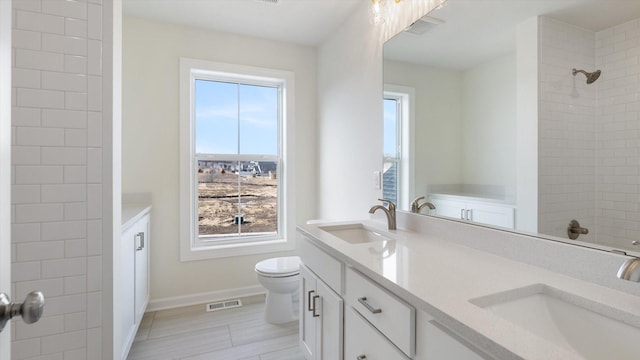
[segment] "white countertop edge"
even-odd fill
[[[522,329],[468,302],[471,299],[496,293],[500,291],[498,286],[486,293],[469,293],[463,301],[458,300],[458,305],[434,304],[433,298],[437,298],[423,289],[421,294],[417,294],[392,281],[379,272],[346,253],[360,254],[355,250],[359,245],[348,244],[317,228],[317,225],[336,225],[354,222],[352,220],[299,226],[299,230],[316,245],[341,261],[368,276],[419,309],[427,313],[447,327],[498,359],[555,359],[559,360],[582,359],[580,355],[569,351]],[[442,247],[457,248],[453,250],[465,253],[463,258],[488,261],[494,264],[504,265],[507,271],[521,271],[531,277],[540,277],[538,283],[543,283],[566,291],[578,296],[636,315],[640,312],[640,301],[639,297],[540,268],[462,245],[453,243],[431,236],[424,236],[419,241],[428,241]],[[520,284],[504,286],[504,291],[535,284],[537,281],[526,281]],[[370,226],[386,231],[378,221],[360,220]],[[412,232],[413,241],[422,235]],[[398,229],[397,234],[409,234]]]
[[[151,204],[135,204],[127,203],[122,205],[122,232],[128,228],[137,221],[143,216],[151,212]]]

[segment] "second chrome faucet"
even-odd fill
[[[384,211],[387,218],[388,224],[388,230],[396,230],[396,205],[392,201],[385,199],[378,199],[379,201],[388,203],[388,208],[382,205],[375,205],[370,208],[369,213],[374,214],[378,210]]]
[[[423,208],[427,207],[431,210],[435,210],[435,206],[432,203],[427,201],[421,204],[420,205],[420,200],[421,200],[425,198],[424,196],[420,196],[415,199],[412,203],[411,208],[411,212],[414,213],[419,214],[422,210]]]

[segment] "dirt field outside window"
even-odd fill
[[[276,233],[278,220],[277,197],[278,192],[277,188],[278,180],[268,176],[244,175],[229,173],[210,172],[210,173],[198,173],[199,235],[237,235],[240,227],[241,233]],[[244,224],[235,224],[235,216],[239,214],[244,214]],[[240,187],[237,185],[240,178]]]

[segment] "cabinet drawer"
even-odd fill
[[[343,294],[343,281],[344,265],[339,261],[314,245],[303,235],[298,232],[298,236],[300,248],[300,255],[302,263],[314,272],[320,278],[333,290],[339,294]]]
[[[346,272],[345,297],[348,303],[409,357],[415,355],[415,309],[411,306],[381,287],[365,276],[351,268],[347,268]]]
[[[407,357],[377,331],[350,307],[346,306],[345,311],[345,360],[407,360]]]

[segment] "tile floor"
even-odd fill
[[[243,307],[211,312],[205,312],[205,305],[200,305],[154,312],[145,314],[127,360],[163,360],[167,359],[204,360],[303,360],[304,356],[298,348],[298,321],[275,326],[267,323],[263,320],[264,296],[249,298],[243,298]]]

